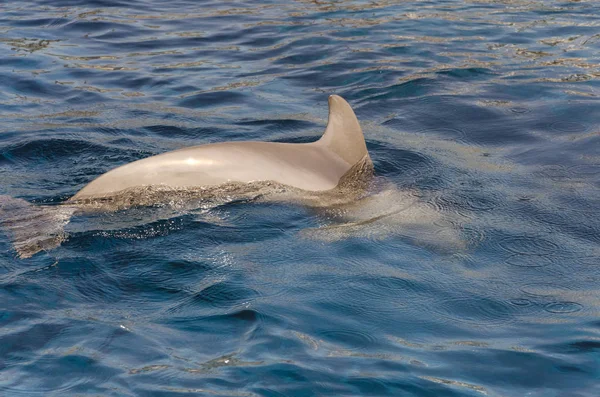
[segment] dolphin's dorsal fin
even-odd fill
[[[327,127],[323,136],[317,143],[325,146],[340,157],[350,165],[354,165],[368,155],[363,133],[355,114],[349,104],[341,97],[337,95],[331,95],[329,98],[329,117]]]

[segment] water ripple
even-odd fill
[[[544,306],[544,310],[548,312],[557,314],[574,313],[582,310],[583,306],[581,304],[574,302],[568,302],[564,301],[562,302],[553,302],[549,303]]]
[[[510,253],[517,255],[524,255],[545,256],[555,254],[559,249],[558,244],[539,236],[534,236],[523,235],[519,236],[511,236],[501,239],[498,243],[500,248]]]
[[[516,317],[519,305],[514,305],[507,301],[500,301],[484,297],[461,297],[453,299],[449,299],[439,303],[433,307],[434,313],[446,319],[446,321],[454,321],[480,327],[486,327],[492,325],[506,324],[508,322],[516,321]]]

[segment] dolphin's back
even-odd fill
[[[114,169],[97,178],[77,193],[72,200],[107,196],[129,188],[155,185],[173,187],[204,187],[219,185],[230,182],[242,182],[271,181],[309,191],[323,191],[335,188],[342,177],[358,162],[368,158],[364,138],[357,119],[347,102],[338,96],[331,96],[329,100],[330,109],[328,126],[322,138],[316,142],[304,144],[297,144],[266,142],[229,142],[189,147],[140,160]]]
[[[317,191],[328,190],[335,187],[348,168],[345,162],[318,145],[312,144],[294,144],[261,142],[232,142],[191,147],[143,159],[112,170],[101,176],[82,189],[73,199],[97,197],[118,192],[132,187],[157,185],[173,187],[199,187],[219,185],[230,182],[272,181],[306,190]]]

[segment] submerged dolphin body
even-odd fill
[[[320,192],[334,189],[348,172],[357,164],[370,161],[361,127],[350,105],[341,96],[333,95],[329,97],[329,120],[324,135],[317,142],[296,144],[269,142],[228,142],[189,147],[154,156],[127,164],[105,173],[80,190],[70,201],[76,202],[83,200],[106,197],[128,189],[143,186],[159,186],[173,188],[205,187],[222,185],[230,182],[246,183],[262,181],[270,181],[307,191]]]
[[[184,148],[133,162],[111,170],[89,183],[64,204],[56,206],[35,206],[23,200],[0,195],[0,223],[12,237],[14,247],[21,258],[29,257],[40,251],[54,249],[67,237],[64,228],[74,213],[90,210],[113,210],[170,202],[174,196],[180,201],[187,199],[210,199],[222,197],[252,198],[273,190],[273,185],[289,190],[281,198],[289,200],[308,197],[314,203],[323,201],[333,203],[341,198],[348,200],[348,191],[358,192],[372,173],[372,166],[360,125],[350,105],[341,97],[332,94],[329,98],[329,119],[324,135],[315,142],[297,144],[255,141],[218,143]]]

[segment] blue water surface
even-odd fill
[[[334,215],[294,203],[236,202],[158,217],[152,208],[75,217],[67,228],[68,238],[59,248],[19,260],[8,234],[0,231],[0,396],[320,396],[599,396],[600,384],[600,2],[589,0],[350,1],[32,0],[0,3],[0,194],[56,206],[103,172],[134,160],[186,146],[230,140],[305,142],[320,137],[327,119],[327,96],[339,93],[351,103],[361,121],[377,175],[400,192],[416,194],[434,217],[420,220],[435,233],[427,238],[405,228],[407,212],[385,212],[401,203],[403,195],[382,195],[377,205]]]

